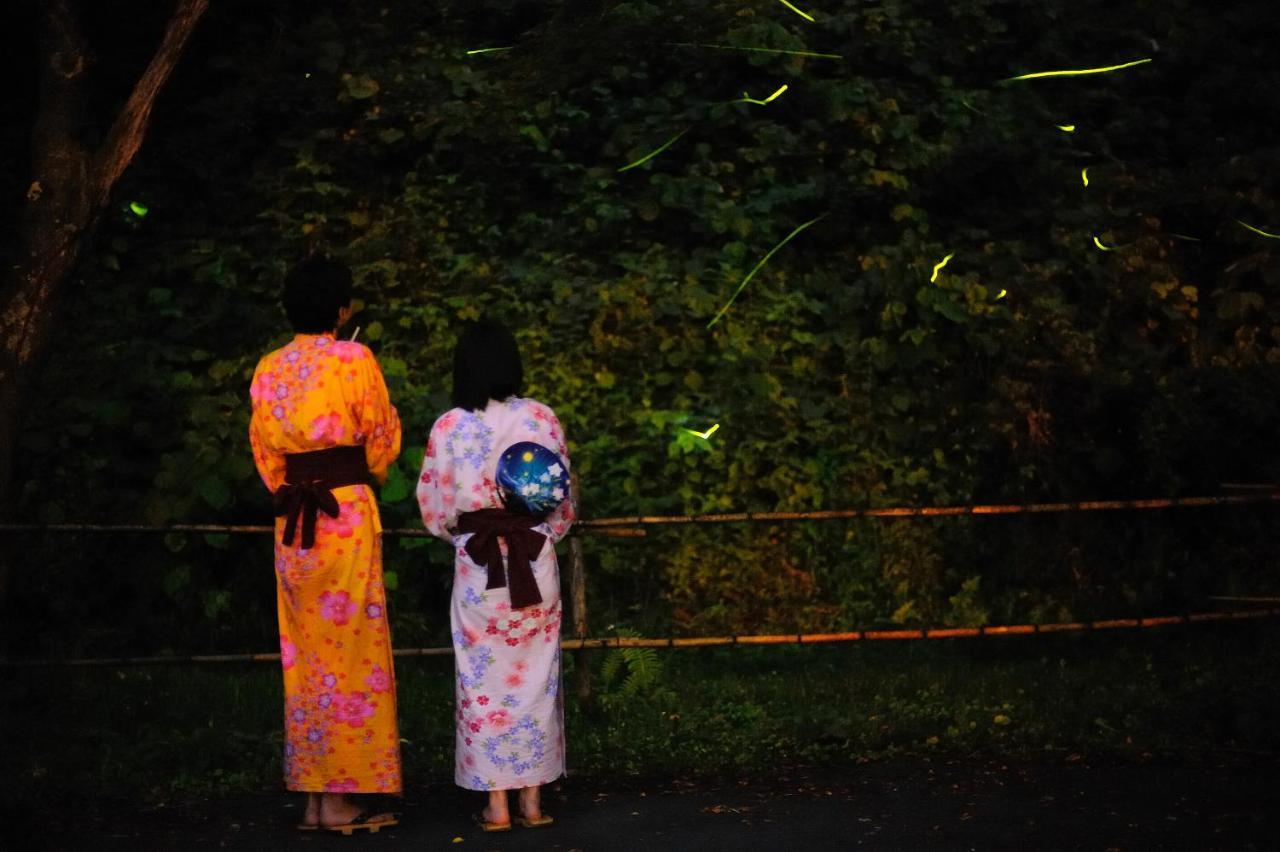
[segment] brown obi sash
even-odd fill
[[[487,590],[508,586],[512,609],[519,609],[541,603],[542,599],[530,564],[536,560],[546,540],[546,536],[531,529],[543,521],[530,515],[511,512],[500,508],[489,508],[459,515],[459,533],[473,533],[465,546],[468,555],[478,565],[487,567]],[[507,546],[507,576],[504,577],[502,556],[499,539],[505,539]]]
[[[334,488],[359,484],[372,484],[372,478],[368,469],[364,446],[351,446],[336,446],[321,450],[286,455],[285,483],[274,493],[274,510],[277,517],[284,516],[286,520],[282,541],[285,546],[292,546],[299,518],[302,520],[302,550],[314,547],[317,512],[322,511],[333,519],[340,514],[340,507],[332,492]]]

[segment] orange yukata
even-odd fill
[[[275,558],[281,654],[285,692],[285,776],[287,789],[308,792],[368,793],[401,791],[401,768],[394,674],[382,569],[381,526],[375,494],[367,484],[333,488],[340,511],[337,517],[318,513],[314,546],[305,550],[298,535],[290,546],[281,542],[286,518],[276,518]],[[285,482],[285,455],[362,444],[370,473],[380,483],[401,449],[400,422],[374,355],[361,344],[336,340],[330,335],[298,335],[287,345],[265,356],[257,366],[251,387],[252,413],[250,435],[255,463],[266,486],[274,493]]]

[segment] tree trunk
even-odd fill
[[[25,198],[18,238],[17,264],[4,276],[0,297],[0,514],[10,517],[14,503],[13,465],[24,400],[37,366],[51,336],[61,294],[78,261],[115,184],[142,144],[153,103],[175,66],[198,21],[207,8],[208,0],[179,0],[160,45],[101,144],[94,150],[83,140],[83,110],[89,61],[88,48],[74,0],[44,0],[40,16],[40,62],[38,107],[31,138],[32,179]],[[9,566],[7,559],[0,559],[0,602],[4,599]]]

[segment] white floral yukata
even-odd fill
[[[535,442],[558,454],[568,469],[569,461],[563,432],[553,410],[536,400],[514,397],[501,401],[491,400],[483,412],[454,408],[440,417],[431,430],[416,495],[428,531],[455,546],[455,571],[451,608],[451,622],[456,668],[456,784],[470,790],[516,789],[548,783],[564,774],[565,754],[560,682],[560,630],[562,611],[558,566],[553,545],[566,534],[577,512],[569,496],[535,529],[549,538],[532,566],[542,603],[513,611],[507,586],[486,591],[488,569],[473,562],[464,548],[471,535],[457,533],[459,514],[503,506],[495,480],[498,457],[508,446],[520,442]]]

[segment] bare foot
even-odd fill
[[[365,813],[364,809],[353,803],[343,794],[322,794],[319,811],[320,824],[326,827],[345,825]],[[378,814],[369,816],[368,822],[374,823],[383,821],[391,818],[392,814]]]
[[[505,790],[489,792],[489,804],[482,810],[482,817],[487,822],[502,825],[509,824],[511,820],[508,805],[507,794]]]
[[[308,793],[302,825],[317,827],[320,825],[320,809],[321,795],[316,793]]]
[[[521,788],[519,794],[519,810],[522,817],[526,819],[537,820],[542,816],[540,808],[540,786]]]

